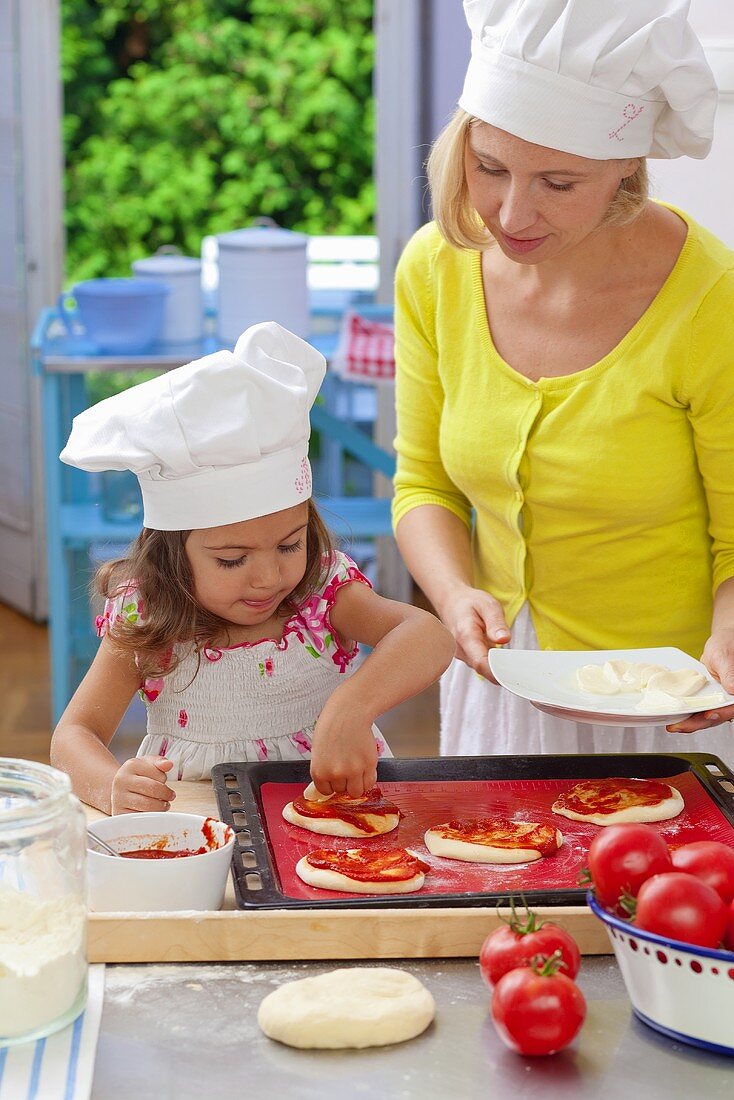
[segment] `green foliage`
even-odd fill
[[[198,255],[202,236],[247,225],[257,215],[268,215],[284,226],[310,233],[372,233],[375,190],[372,183],[373,130],[372,83],[373,53],[372,0],[126,0],[62,0],[67,170],[67,265],[70,279],[128,274],[131,261],[164,245],[176,245],[185,253]]]

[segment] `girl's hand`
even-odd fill
[[[157,756],[150,755],[126,760],[119,769],[113,778],[111,800],[112,814],[135,812],[165,811],[169,809],[170,803],[176,796],[174,791],[166,784],[166,774],[173,766],[173,761]]]
[[[343,793],[356,798],[375,786],[377,779],[377,750],[371,720],[359,717],[352,709],[331,707],[329,699],[314,729],[310,774],[315,785],[321,794]]]
[[[715,680],[719,681],[723,690],[730,694],[734,694],[734,629],[716,631],[711,635],[706,643],[701,660]],[[726,706],[703,712],[666,728],[670,732],[690,733],[715,726],[734,718],[734,706]]]
[[[501,604],[485,591],[467,587],[455,595],[442,617],[445,624],[451,631],[456,641],[456,656],[491,682],[498,683],[490,671],[488,660],[488,650],[510,642],[511,634],[506,622]]]

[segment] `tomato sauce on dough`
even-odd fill
[[[378,831],[366,820],[365,815],[369,815],[381,817],[391,815],[403,816],[397,806],[383,797],[379,787],[375,787],[356,799],[341,795],[337,795],[325,801],[312,801],[298,795],[293,801],[293,807],[301,816],[309,818],[340,819],[364,831]]]
[[[486,818],[463,821],[453,820],[441,825],[433,826],[432,830],[445,838],[467,843],[482,845],[505,849],[531,849],[545,856],[555,853],[559,847],[556,827],[545,824],[534,824],[529,828],[527,823],[511,821],[507,819],[498,819]]]
[[[564,808],[580,814],[609,814],[631,807],[656,805],[672,797],[670,786],[662,781],[619,778],[608,778],[580,782],[558,797],[555,804],[556,808]]]
[[[374,850],[370,849],[337,850],[319,849],[308,853],[306,857],[308,864],[315,868],[333,871],[355,880],[367,882],[405,881],[414,877],[420,872],[426,873],[430,870],[430,866],[404,848]]]

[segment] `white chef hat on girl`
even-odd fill
[[[472,33],[471,58],[459,104],[467,113],[525,140],[592,159],[637,157],[672,158],[685,155],[703,159],[710,149],[717,98],[716,85],[701,46],[687,21],[690,0],[464,0],[465,13]]]
[[[325,374],[325,359],[317,350],[273,321],[251,327],[238,339],[234,352],[220,351],[159,376],[102,401],[74,418],[71,436],[60,457],[67,464],[91,471],[132,470],[139,478],[144,504],[144,527],[160,530],[184,530],[214,527],[274,513],[307,500],[311,495],[311,472],[308,459],[309,413]]]

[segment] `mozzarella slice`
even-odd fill
[[[333,791],[331,794],[325,795],[320,792],[313,782],[310,782],[303,792],[303,798],[308,801],[320,802],[324,802],[334,797]]]
[[[674,713],[679,713],[683,711],[698,712],[710,709],[726,702],[726,697],[721,693],[715,693],[685,697],[674,696],[666,692],[648,688],[644,693],[642,698],[635,706],[636,712],[653,714],[661,712]]]
[[[629,669],[623,674],[622,681],[626,686],[625,690],[630,691],[635,691],[642,690],[647,687],[651,677],[658,673],[667,671],[663,666],[639,662],[630,664]]]
[[[702,689],[708,682],[705,676],[695,669],[686,668],[673,671],[667,670],[657,673],[650,678],[647,684],[648,690],[664,692],[679,699],[687,696],[691,696]]]
[[[604,665],[589,664],[580,667],[576,672],[577,685],[581,691],[594,694],[611,695],[618,694],[620,690],[618,679],[611,679],[605,675]]]

